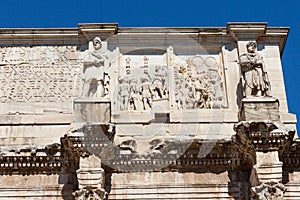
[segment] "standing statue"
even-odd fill
[[[104,97],[105,95],[105,84],[107,84],[108,77],[106,71],[109,65],[107,53],[102,49],[102,43],[100,38],[99,37],[95,37],[93,41],[93,50],[89,50],[85,58],[84,57],[83,80],[83,96],[86,97]]]
[[[247,47],[247,53],[240,56],[240,63],[241,71],[244,82],[243,87],[245,97],[250,96],[269,96],[270,88],[270,84],[264,63],[261,56],[257,53],[257,46],[256,42],[249,42],[246,47]]]

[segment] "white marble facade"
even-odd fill
[[[32,181],[22,178],[17,165],[1,164],[3,155],[7,162],[22,157],[20,166],[28,166],[22,158],[30,159],[38,154],[42,154],[39,149],[48,148],[44,158],[52,159],[69,153],[70,149],[59,149],[63,139],[68,136],[77,137],[85,136],[91,129],[88,125],[108,127],[104,132],[115,133],[107,147],[121,152],[120,156],[133,155],[173,155],[180,151],[172,147],[185,142],[191,145],[205,144],[201,150],[201,155],[208,155],[211,150],[219,152],[218,157],[202,161],[197,161],[200,166],[221,165],[218,159],[226,154],[235,158],[226,163],[236,170],[236,163],[244,159],[236,158],[236,154],[228,151],[222,153],[228,143],[250,145],[242,139],[241,144],[235,140],[237,133],[234,128],[237,123],[245,119],[241,118],[241,109],[247,108],[250,114],[259,106],[266,107],[266,102],[272,98],[272,110],[257,111],[263,114],[260,120],[269,114],[275,119],[274,126],[282,128],[282,133],[270,132],[271,137],[288,137],[296,125],[296,116],[288,112],[281,62],[281,58],[289,29],[268,27],[263,23],[229,23],[226,28],[119,28],[117,24],[80,24],[77,28],[61,31],[50,30],[9,29],[0,33],[0,129],[1,149],[0,166],[4,173],[0,178],[4,182],[8,181],[7,188],[0,188],[0,198],[11,197],[15,193],[15,199],[35,199],[51,197],[53,199],[67,199],[76,189],[70,178],[73,172],[60,172],[45,178],[45,171],[38,175],[31,172]],[[113,199],[176,199],[195,199],[199,198],[224,199],[250,199],[250,194],[242,192],[251,190],[254,196],[264,195],[275,196],[277,189],[281,197],[286,193],[289,199],[293,199],[289,188],[299,189],[300,179],[296,172],[289,174],[291,182],[283,186],[281,182],[285,179],[281,175],[283,162],[278,156],[282,149],[272,149],[274,158],[270,160],[271,166],[263,162],[253,165],[254,182],[234,176],[232,171],[205,172],[194,173],[195,168],[189,169],[185,173],[170,171],[162,173],[154,170],[125,173],[108,172],[109,178],[104,176],[108,167],[102,170],[100,163],[107,164],[101,154],[96,168],[76,170],[81,173],[79,185],[81,190],[75,192],[78,199],[89,195],[108,196]],[[274,183],[273,174],[267,177],[268,181],[263,181],[260,174],[266,164],[270,169],[277,168],[281,173]],[[35,189],[23,191],[35,185],[34,180],[42,187],[41,192]],[[93,176],[98,177],[95,188],[88,186]],[[290,137],[291,149],[296,148]],[[263,158],[261,154],[256,152],[256,157]],[[76,150],[74,156],[83,153]],[[97,173],[101,170],[101,182]],[[194,160],[187,165],[196,165]],[[86,161],[89,155],[84,154]],[[230,181],[237,185],[232,186]],[[232,188],[238,191],[232,192]]]

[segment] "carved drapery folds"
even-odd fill
[[[149,58],[145,56],[143,59],[143,65],[141,62],[140,66],[132,66],[130,57],[126,58],[126,73],[119,78],[118,91],[118,110],[123,111],[129,110],[133,111],[138,110],[151,110],[153,103],[158,103],[169,99],[169,93],[168,89],[169,85],[168,74],[168,70],[167,66],[156,64],[158,65],[149,65]]]
[[[174,67],[175,93],[175,99],[178,109],[199,109],[220,108],[224,108],[226,99],[225,99],[223,75],[223,71],[221,65],[219,65],[215,57],[211,56],[203,56],[197,55],[187,59],[183,64],[176,63]]]
[[[286,188],[282,183],[276,182],[265,182],[267,183],[262,183],[261,185],[254,187],[251,188],[251,200],[284,200],[284,194],[286,190]]]
[[[86,97],[103,97],[108,95],[109,79],[110,79],[109,75],[107,71],[110,64],[108,56],[108,50],[103,48],[103,45],[101,40],[99,37],[95,37],[93,41],[93,49],[89,49],[86,53],[86,54],[83,60],[84,67],[83,68],[83,96]]]
[[[256,42],[249,42],[246,47],[247,49],[247,53],[240,56],[240,64],[243,81],[243,84],[244,96],[269,96],[270,94],[270,90],[271,88],[266,69],[265,65],[262,58],[257,52],[257,46]]]
[[[222,108],[226,107],[226,101],[223,66],[219,60],[221,55],[197,55],[193,56],[187,55],[182,55],[178,56],[174,54],[173,47],[169,47],[164,55],[149,55],[145,56],[137,55],[123,56],[121,63],[122,69],[119,73],[117,92],[115,99],[117,106],[116,111],[145,111],[153,109],[153,107],[158,106],[165,110],[169,110],[172,103],[174,110],[189,109],[199,109]]]

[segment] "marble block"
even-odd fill
[[[111,105],[109,100],[101,98],[80,98],[75,100],[74,101],[74,121],[79,123],[82,122],[101,122],[106,123],[110,122],[111,112],[110,105]]]
[[[263,120],[265,120],[280,121],[279,108],[279,102],[277,99],[270,97],[248,97],[243,99],[242,100],[242,104],[240,112],[240,121]]]

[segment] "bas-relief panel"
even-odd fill
[[[109,66],[114,70],[114,74],[107,74],[117,80],[111,85],[108,97],[112,99],[113,113],[128,112],[168,112],[171,110],[187,110],[216,109],[226,107],[225,79],[223,69],[222,59],[220,54],[190,55],[174,55],[173,47],[169,47],[164,55],[119,55],[118,66]],[[13,104],[22,103],[35,105],[37,103],[66,103],[71,105],[74,98],[82,96],[83,79],[85,63],[84,60],[86,52],[80,52],[76,46],[35,46],[9,47],[5,46],[0,48],[0,103]],[[111,54],[110,50],[106,50],[108,54]],[[110,55],[108,59],[112,58]]]
[[[154,105],[164,104],[164,103],[169,101],[169,70],[167,66],[163,64],[162,56],[151,55],[143,56],[134,56],[122,56],[121,61],[121,67],[119,67],[119,72],[118,83],[114,96],[114,111],[147,111],[151,110]]]
[[[81,81],[82,60],[81,60],[76,46],[33,46],[11,47],[1,46],[0,51],[0,102],[13,104],[16,103],[51,103],[72,102],[72,97],[80,96],[81,90]]]
[[[171,110],[189,110],[212,109],[219,109],[227,107],[227,103],[224,72],[221,54],[189,55],[182,55],[178,56],[173,53],[173,48],[169,47],[164,55],[121,55],[118,74],[119,74],[117,86],[113,96],[113,113],[117,114],[126,111],[131,113],[148,111],[161,112],[167,112]]]
[[[184,64],[175,64],[174,69],[175,96],[176,109],[203,109],[222,108],[226,107],[226,99],[224,75],[224,71],[222,63],[220,61],[220,55],[196,55],[194,56],[182,56],[181,59],[185,61]]]

